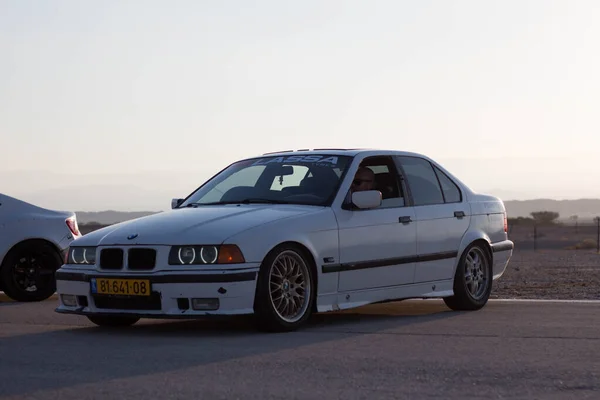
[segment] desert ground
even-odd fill
[[[600,299],[600,255],[597,251],[597,227],[593,225],[576,226],[568,225],[556,226],[538,226],[534,241],[534,226],[514,226],[509,228],[509,238],[515,242],[515,252],[503,277],[494,283],[492,298],[501,298],[582,299]]]
[[[600,255],[597,251],[597,226],[592,224],[576,226],[563,224],[559,225],[538,226],[534,236],[534,227],[529,225],[519,225],[509,226],[509,238],[515,242],[515,250],[506,272],[494,285],[491,298],[567,299],[600,299]],[[85,234],[98,229],[103,225],[84,225],[79,228]]]

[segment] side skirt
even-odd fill
[[[344,310],[359,307],[370,304],[386,301],[393,301],[414,298],[438,298],[451,296],[454,294],[453,289],[453,279],[436,281],[422,283],[353,291],[321,295],[317,299],[317,308],[318,312],[324,312]]]

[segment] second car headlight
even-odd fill
[[[169,265],[195,265],[218,264],[229,264],[244,263],[245,260],[239,248],[235,245],[186,245],[182,246],[173,246],[170,251],[169,260]]]
[[[67,264],[86,265],[94,265],[96,261],[96,247],[69,247],[68,254],[66,262]]]

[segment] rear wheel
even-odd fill
[[[491,258],[486,248],[482,244],[476,243],[472,243],[464,252],[458,264],[454,280],[454,296],[444,298],[445,304],[453,310],[462,311],[469,311],[481,309],[488,302],[492,287],[492,271]]]
[[[130,316],[117,316],[95,315],[90,315],[86,317],[93,323],[99,326],[106,327],[124,327],[133,325],[139,321],[140,317]]]
[[[255,313],[256,321],[260,330],[273,332],[280,331],[292,331],[304,324],[311,316],[315,297],[314,278],[310,262],[308,258],[301,249],[293,245],[282,245],[266,257],[260,269],[255,299]]]
[[[33,302],[46,300],[56,292],[55,272],[64,262],[53,246],[48,243],[40,241],[30,241],[18,244],[7,254],[0,268],[0,278],[5,294],[13,300],[21,302]]]

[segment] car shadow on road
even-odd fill
[[[224,318],[190,321],[143,320],[131,327],[123,329],[106,329],[93,326],[69,327],[63,330],[7,337],[0,339],[0,358],[4,361],[0,367],[0,375],[5,383],[0,383],[0,392],[6,395],[22,395],[41,390],[65,388],[77,385],[173,371],[253,356],[268,356],[275,353],[306,347],[355,338],[365,334],[383,333],[387,331],[413,327],[445,319],[459,317],[461,313],[453,312],[438,303],[424,301],[417,305],[406,305],[402,303],[368,306],[348,311],[315,315],[306,327],[298,331],[286,333],[264,333],[256,331],[250,317]],[[27,372],[42,373],[39,379],[29,381]],[[30,365],[36,365],[33,372]]]
[[[400,301],[383,305],[371,305],[343,311],[318,313],[313,316],[306,326],[294,332],[284,333],[265,333],[257,330],[252,316],[240,316],[230,317],[224,316],[210,317],[194,320],[143,319],[135,325],[127,328],[106,328],[94,326],[86,327],[77,327],[65,330],[65,334],[71,331],[79,335],[116,335],[129,337],[166,335],[170,338],[185,337],[230,337],[254,335],[288,335],[292,334],[336,332],[341,333],[365,333],[365,330],[375,333],[404,326],[428,322],[459,315],[460,313],[451,311],[443,305],[423,302],[419,304],[412,304],[405,306]]]

